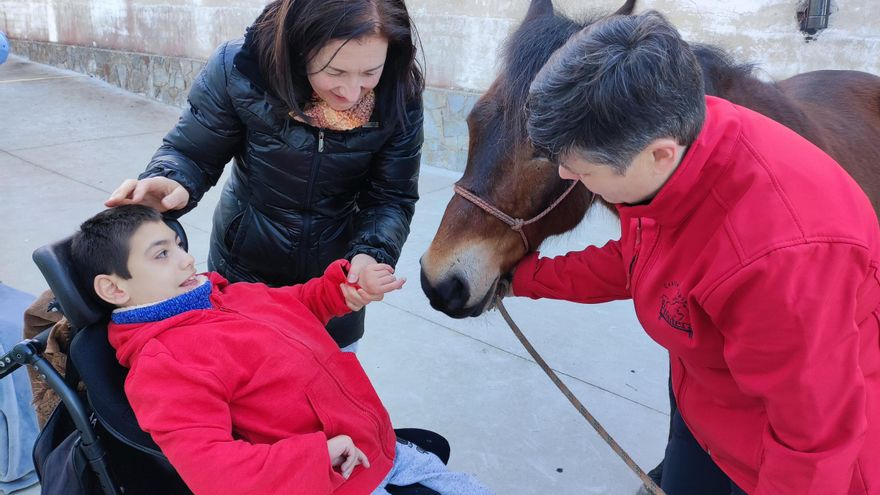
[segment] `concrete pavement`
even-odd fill
[[[397,272],[410,280],[405,287],[367,310],[367,332],[358,354],[397,426],[430,428],[447,436],[452,446],[451,467],[476,474],[499,494],[631,494],[640,486],[637,479],[578,414],[527,355],[496,312],[476,319],[454,320],[431,309],[419,286],[418,260],[433,236],[459,174],[425,164],[420,179],[421,198]],[[72,233],[85,218],[103,209],[102,202],[123,179],[135,177],[143,168],[167,131],[176,123],[180,109],[135,96],[88,77],[12,58],[0,68],[0,244],[0,282],[36,296],[46,285],[30,258],[33,249]],[[644,469],[651,469],[663,454],[668,424],[666,353],[641,331],[629,301],[590,306],[554,301],[511,300],[507,307],[543,356],[599,420]],[[598,211],[574,232],[543,246],[542,252],[553,254],[604,241],[618,235],[611,215]],[[213,188],[194,211],[181,218],[199,267],[204,270],[211,216],[220,188]]]

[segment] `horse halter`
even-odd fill
[[[571,185],[551,204],[545,209],[537,215],[528,220],[524,220],[521,218],[515,218],[505,213],[496,207],[480,198],[472,192],[457,184],[454,185],[454,192],[504,223],[509,226],[512,230],[519,233],[525,246],[526,252],[529,252],[530,246],[528,239],[523,230],[525,226],[536,222],[545,216],[563,201],[575,187],[579,181],[572,181]]]

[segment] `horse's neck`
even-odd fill
[[[752,76],[730,78],[715,86],[716,91],[715,95],[739,105],[760,113],[788,127],[806,138],[814,141],[818,138],[813,124],[797,103],[782,91],[775,83],[762,81]]]

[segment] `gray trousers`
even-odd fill
[[[389,495],[384,486],[390,484],[400,486],[412,485],[418,483],[443,495],[493,495],[492,491],[487,488],[469,474],[449,470],[437,456],[418,447],[412,443],[404,440],[398,439],[396,446],[396,453],[392,469],[372,495]]]

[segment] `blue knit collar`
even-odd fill
[[[210,299],[212,284],[206,277],[200,276],[201,284],[195,288],[185,293],[159,302],[126,308],[120,308],[113,311],[111,315],[112,321],[117,324],[148,323],[163,320],[191,310],[206,309],[212,309]]]

